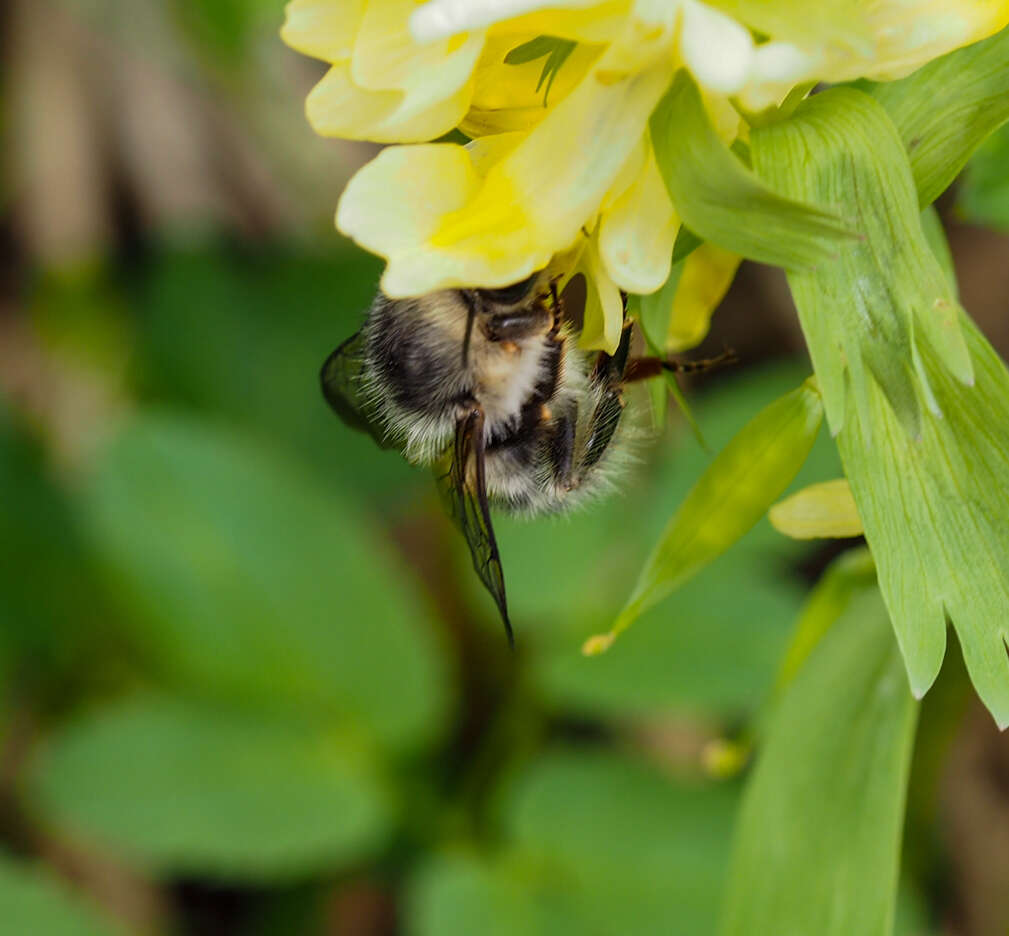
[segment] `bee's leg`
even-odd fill
[[[601,459],[612,440],[620,421],[625,404],[619,383],[613,383],[603,389],[589,424],[587,437],[584,447],[583,456],[579,468],[582,473],[597,464]]]
[[[577,416],[577,405],[571,411],[553,419],[546,441],[546,454],[553,481],[563,488],[571,487],[572,470],[574,461],[575,439]]]
[[[737,363],[739,359],[734,350],[728,348],[722,354],[712,358],[693,361],[677,361],[652,357],[636,358],[628,360],[624,376],[624,383],[635,382],[657,376],[663,372],[682,373],[702,373],[726,365]]]
[[[552,324],[548,336],[553,339],[557,339],[563,319],[563,313],[564,309],[561,298],[557,288],[558,283],[562,277],[559,274],[550,280],[549,285],[549,291],[551,303]]]
[[[612,356],[603,352],[599,354],[591,376],[592,381],[607,384],[619,384],[624,382],[624,373],[627,366],[632,332],[632,325],[631,321],[625,321],[618,347]]]

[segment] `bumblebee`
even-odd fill
[[[693,370],[701,366],[649,359],[628,360],[631,330],[627,321],[615,354],[600,353],[591,363],[575,346],[555,284],[543,270],[522,281],[500,289],[449,289],[414,298],[392,299],[379,292],[360,331],[339,346],[324,363],[321,373],[322,394],[345,423],[367,432],[383,447],[399,449],[411,463],[436,465],[438,483],[452,517],[468,543],[476,573],[496,601],[510,645],[515,642],[508,612],[503,571],[490,513],[490,503],[527,515],[565,511],[609,486],[622,460],[619,442],[624,404],[622,389],[627,380],[656,375],[664,369]]]

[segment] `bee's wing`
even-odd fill
[[[484,439],[484,414],[477,406],[458,421],[450,469],[438,480],[451,516],[464,535],[470,550],[475,571],[496,602],[502,618],[510,646],[515,644],[508,613],[503,570],[490,515],[486,485]],[[473,462],[473,470],[469,470],[471,458]]]
[[[366,337],[363,329],[342,343],[325,361],[320,372],[321,391],[329,405],[348,426],[367,433],[383,448],[391,447],[372,403],[368,398],[364,381],[365,367]]]

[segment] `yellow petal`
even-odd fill
[[[474,89],[469,111],[460,126],[461,131],[472,137],[528,129],[543,120],[558,102],[564,99],[581,81],[602,52],[602,46],[582,44],[576,46],[557,74],[546,97],[546,85],[538,88],[545,58],[516,65],[506,64],[504,60],[508,53],[530,39],[535,35],[518,35],[510,32],[490,34],[474,74]]]
[[[401,89],[408,91],[436,81],[447,89],[453,90],[466,81],[474,68],[483,46],[483,33],[430,43],[417,43],[408,30],[409,15],[416,9],[415,0],[371,0],[367,3],[354,44],[352,74],[354,82],[363,88],[374,90]]]
[[[862,535],[863,530],[852,493],[847,480],[840,479],[833,481],[811,485],[773,506],[768,513],[772,525],[780,532],[795,539],[832,538],[844,538]]]
[[[599,233],[599,250],[610,277],[622,289],[630,293],[648,294],[656,291],[665,283],[669,275],[672,253],[679,222],[658,168],[652,148],[648,144],[644,163],[636,179],[602,216]]]
[[[501,235],[513,248],[493,255],[433,247],[430,242],[445,215],[461,209],[479,191],[483,174],[512,152],[525,135],[505,134],[481,139],[464,148],[454,144],[430,144],[387,148],[353,177],[341,197],[337,213],[337,227],[363,247],[389,260],[381,286],[389,296],[400,297],[422,294],[449,287],[478,285],[501,286],[520,280],[549,263],[550,255],[529,243],[528,232],[519,225]]]
[[[752,65],[755,47],[750,32],[732,18],[706,4],[691,0],[683,0],[682,25],[679,43],[681,55],[701,86],[717,92],[732,94],[741,89],[747,81]]]
[[[306,101],[306,114],[314,130],[321,135],[378,142],[405,142],[424,141],[442,136],[457,125],[467,109],[472,89],[465,63],[456,61],[457,70],[429,70],[432,78],[406,91],[400,90],[373,91],[362,88],[352,81],[350,63],[335,64],[311,92]]]
[[[454,144],[427,144],[421,145],[387,147],[352,177],[340,198],[337,211],[337,228],[363,247],[385,257],[418,248],[436,230],[443,214],[463,205],[479,184],[479,177],[465,148]]]
[[[416,9],[411,19],[410,28],[417,41],[431,41],[509,21],[517,31],[568,38],[578,41],[603,42],[609,39],[630,5],[629,0],[613,0],[601,3],[596,0],[430,0]]]
[[[682,7],[682,0],[635,0],[632,9],[619,29],[613,33],[607,55],[610,74],[615,78],[650,66],[661,58],[669,59],[673,49]]]
[[[365,0],[292,0],[287,4],[285,23],[281,31],[281,37],[286,44],[303,54],[335,64],[349,60],[352,54],[354,41],[364,10]]]
[[[467,109],[472,92],[472,75],[485,39],[482,33],[421,45],[414,41],[407,29],[409,17],[416,6],[413,0],[369,0],[360,14],[352,18],[348,12],[362,3],[349,4],[347,16],[341,21],[344,31],[336,38],[322,28],[338,21],[324,10],[346,6],[337,0],[324,4],[317,2],[290,6],[288,11],[289,23],[294,21],[304,49],[309,40],[303,37],[314,25],[330,38],[315,51],[329,50],[335,65],[307,96],[306,111],[313,128],[321,135],[386,142],[411,142],[437,138],[456,126]],[[352,41],[352,56],[335,57],[336,48],[343,48]]]
[[[610,354],[614,353],[619,345],[623,324],[623,300],[618,287],[610,278],[599,256],[597,240],[594,236],[582,254],[580,266],[586,280],[586,298],[583,327],[579,340],[579,346],[586,350],[602,350]]]
[[[824,80],[843,81],[861,77],[888,79],[903,76],[933,58],[994,33],[1009,23],[1009,4],[1002,0],[832,0],[824,3],[811,3],[807,0],[712,0],[712,4],[773,40],[789,42],[816,63],[816,73],[808,76]]]
[[[593,215],[643,133],[650,114],[671,78],[671,64],[665,63],[608,85],[597,80],[595,70],[530,133],[524,142],[489,172],[477,196],[461,210],[446,216],[431,245],[437,249],[496,256],[518,250],[533,250],[544,259],[569,245]]]
[[[687,257],[674,299],[667,339],[667,351],[680,351],[692,348],[699,344],[707,334],[710,327],[711,316],[730,286],[741,260],[739,256],[708,243],[703,243]]]

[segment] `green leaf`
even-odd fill
[[[852,599],[845,613],[822,639],[785,694],[773,716],[764,747],[747,786],[739,819],[722,919],[721,936],[751,936],[764,933],[779,936],[888,936],[892,933],[906,789],[917,712],[878,591],[870,587]]]
[[[791,268],[807,268],[836,256],[840,244],[849,240],[854,234],[833,210],[809,205],[780,196],[766,186],[731,153],[712,128],[696,85],[686,71],[681,70],[651,117],[651,135],[661,173],[672,200],[685,225],[703,239],[750,259]]]
[[[71,724],[49,742],[31,772],[30,793],[48,822],[136,857],[165,873],[197,873],[266,880],[334,869],[371,856],[385,841],[392,823],[390,802],[360,756],[339,737],[303,722],[236,712],[164,698],[130,701],[114,705]]]
[[[1009,118],[1009,32],[1008,28],[986,40],[964,47],[925,65],[902,80],[869,85],[868,90],[883,106],[896,126],[909,154],[920,205],[929,205],[950,185],[979,144]]]
[[[827,204],[843,203],[858,219],[863,241],[844,247],[839,261],[812,271],[791,272],[789,281],[823,395],[828,421],[834,435],[842,430],[847,395],[864,398],[872,381],[878,382],[910,435],[919,434],[923,407],[935,412],[935,404],[919,358],[926,343],[936,349],[951,372],[966,383],[972,379],[971,362],[958,324],[960,306],[925,238],[907,160],[890,119],[872,98],[853,89],[839,88],[814,96],[802,104],[790,120],[755,131],[752,138],[755,166],[777,189]]]
[[[736,796],[725,787],[691,787],[671,780],[655,769],[612,754],[549,753],[518,778],[504,808],[503,852],[490,862],[462,856],[435,859],[415,877],[408,894],[407,918],[413,921],[412,936],[527,933],[545,936],[608,936],[698,935],[713,932]]]
[[[944,230],[942,221],[933,204],[922,210],[921,219],[922,227],[925,239],[937,260],[954,296],[958,299],[959,295],[955,268],[951,250]]]
[[[296,255],[261,248],[250,256],[232,251],[189,253],[167,251],[156,255],[136,292],[132,311],[139,328],[138,367],[142,400],[182,405],[227,418],[305,456],[333,486],[366,497],[394,515],[430,483],[429,475],[408,465],[397,453],[379,451],[370,438],[343,425],[324,401],[318,385],[319,368],[328,353],[357,330],[372,299],[380,270],[377,258],[348,248],[320,255]]]
[[[683,262],[677,262],[671,266],[670,273],[662,287],[654,293],[637,297],[641,329],[651,353],[658,356],[664,356],[673,304],[683,270]]]
[[[40,936],[113,936],[121,930],[104,920],[83,898],[75,896],[67,886],[48,873],[16,862],[0,853],[0,907],[2,911],[2,929],[13,936],[36,934]]]
[[[0,657],[7,656],[24,689],[43,690],[61,695],[101,669],[106,626],[111,618],[110,601],[96,579],[96,571],[73,512],[69,497],[61,490],[40,443],[28,431],[17,414],[8,410],[0,397],[0,488],[4,493],[4,506],[0,514]]]
[[[778,693],[789,685],[820,641],[834,623],[846,610],[855,596],[876,584],[876,568],[868,549],[860,548],[846,551],[830,565],[808,597],[795,626],[788,648],[783,656],[775,688]]]
[[[1003,729],[1009,724],[1009,533],[1009,373],[1000,358],[966,316],[962,322],[976,373],[976,386],[968,387],[951,378],[934,352],[927,348],[921,357],[944,417],[926,417],[920,439],[908,438],[879,390],[871,388],[865,408],[849,407],[848,427],[838,438],[839,449],[879,571],[879,578],[916,694],[921,697],[935,680],[945,653],[947,615],[954,625],[974,687]]]
[[[433,641],[432,621],[419,592],[389,548],[383,548],[357,509],[297,463],[229,430],[164,413],[140,415],[105,455],[81,501],[89,534],[132,613],[133,636],[168,680],[216,696],[278,708],[286,707],[352,723],[388,747],[415,749],[441,732],[447,712],[446,673]]]
[[[699,479],[669,523],[637,581],[634,591],[611,631],[601,640],[603,650],[644,611],[656,604],[725,551],[748,531],[787,487],[804,462],[816,438],[823,415],[818,392],[808,382],[770,405],[753,418],[717,457]]]
[[[1009,125],[1005,125],[985,141],[968,164],[959,187],[957,205],[960,213],[966,220],[1009,232]]]
[[[865,243],[845,249],[840,263],[813,273],[790,273],[789,281],[818,376],[826,409],[879,573],[879,579],[916,695],[926,692],[939,670],[945,649],[947,613],[955,626],[974,685],[1001,725],[1009,724],[1009,662],[1004,641],[1009,633],[1009,377],[1004,365],[959,308],[943,269],[926,242],[906,161],[901,168],[899,143],[892,125],[872,98],[849,89],[835,89],[813,97],[789,121],[753,133],[755,164],[784,192],[835,203],[840,196],[849,200],[862,220]],[[817,153],[815,161],[798,155]]]

